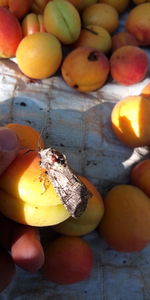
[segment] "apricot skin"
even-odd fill
[[[96,25],[100,26],[104,28],[110,33],[112,33],[118,28],[119,24],[119,16],[115,8],[105,3],[96,3],[94,4],[89,6],[85,9],[83,10],[82,15],[82,20],[83,26],[92,25]]]
[[[60,198],[57,194],[53,187],[51,183],[49,183],[48,187],[45,191],[44,186],[44,173],[41,177],[40,158],[37,151],[30,151],[28,152],[24,151],[19,153],[17,157],[14,161],[1,176],[0,181],[0,209],[3,214],[9,218],[14,220],[20,223],[35,226],[48,226],[56,224],[65,220],[70,216],[68,212],[64,207]]]
[[[19,44],[22,38],[22,33],[21,26],[16,16],[7,9],[3,7],[0,7],[0,21],[1,19],[0,26],[0,57],[4,58],[8,58],[13,57],[16,55],[16,51]]]
[[[97,2],[97,0],[67,0],[70,2],[77,8],[79,12],[80,12],[86,8],[87,7]]]
[[[111,118],[112,128],[119,140],[123,142],[130,147],[138,147],[150,145],[150,129],[149,125],[150,107],[150,102],[148,97],[145,97],[141,95],[142,96],[129,96],[119,101],[114,107],[111,114]]]
[[[98,191],[86,178],[79,176],[80,180],[85,184],[87,188],[92,194],[91,198],[88,200],[88,204],[86,209],[82,215],[82,216],[76,219],[71,217],[65,221],[55,226],[53,226],[53,229],[62,234],[68,235],[71,236],[79,236],[87,234],[91,232],[96,229],[102,218],[104,213],[104,207],[103,200],[99,192]]]
[[[81,47],[81,46],[94,48],[95,49],[104,53],[108,53],[110,50],[112,45],[112,41],[111,36],[107,30],[100,26],[94,25],[87,25],[89,26],[85,26],[81,31],[79,38],[75,44],[74,46],[77,47]]]
[[[69,237],[61,236],[55,240],[50,243],[47,247],[45,251],[45,262],[41,270],[44,277],[49,280],[55,282],[59,284],[72,284],[83,280],[87,278],[90,274],[92,270],[93,264],[93,256],[92,251],[90,247],[84,240],[79,237]]]
[[[131,180],[132,184],[138,187],[145,192],[148,197],[150,197],[150,159],[144,159],[146,160],[141,161],[134,166],[131,170]]]
[[[38,79],[43,79],[52,76],[58,69],[61,63],[62,57],[62,50],[61,45],[57,38],[51,34],[50,34],[46,32],[37,32],[30,35],[25,36],[21,41],[18,46],[16,53],[16,59],[19,67],[22,72],[27,76],[31,78]]]
[[[149,63],[148,61],[148,57],[145,51],[135,46],[128,45],[117,49],[112,55],[110,59],[110,72],[112,76],[113,79],[118,83],[125,85],[129,85],[137,83],[143,80],[145,77],[148,71],[148,67]]]
[[[44,32],[46,31],[44,27],[43,21],[43,17],[42,14],[40,14],[30,13],[26,15],[23,20],[21,25],[22,27],[23,36],[25,36],[29,34],[32,34],[36,32]]]
[[[74,50],[68,54],[64,60],[62,66],[61,65],[61,70],[63,78],[70,87],[72,87],[81,92],[86,92],[93,91],[99,88],[106,82],[109,72],[109,62],[107,58],[103,52],[97,51],[92,48],[84,47],[79,47]]]
[[[9,9],[19,20],[21,19],[30,11],[31,7],[32,0],[21,0],[21,3],[20,0],[8,0],[8,5]]]
[[[142,4],[135,6],[129,13],[126,19],[125,26],[126,30],[135,36],[140,46],[146,46],[150,45],[150,3],[142,3]],[[144,14],[144,19],[143,17]]]
[[[81,21],[80,16],[76,8],[69,2],[65,0],[53,0],[48,3],[45,8],[43,14],[44,21],[44,25],[46,29],[46,31],[54,35],[64,44],[70,44],[74,42],[78,39],[81,29]]]
[[[132,34],[128,32],[123,31],[121,32],[115,33],[112,37],[112,51],[114,51],[119,48],[123,46],[130,45],[134,46],[138,46],[138,43],[136,39]]]
[[[150,238],[150,200],[142,190],[134,186],[130,185],[118,185],[111,189],[106,195],[104,202],[105,212],[99,227],[100,233],[104,239],[105,239],[109,246],[118,251],[128,252],[135,251],[140,251],[149,244]]]

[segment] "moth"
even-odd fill
[[[91,194],[86,187],[75,174],[69,166],[65,155],[53,148],[47,148],[38,152],[40,157],[40,167],[46,170],[46,175],[51,181],[56,191],[61,198],[64,206],[69,212],[72,217],[76,218],[82,215],[85,210],[87,206],[88,200],[91,196]]]

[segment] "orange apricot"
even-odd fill
[[[111,114],[111,118],[112,128],[119,140],[131,147],[137,147],[146,146],[150,145],[150,129],[149,125],[150,107],[150,99],[141,95],[139,96],[129,96],[119,101],[114,107]]]
[[[104,215],[100,224],[99,229],[102,236],[106,241],[108,245],[118,251],[128,252],[135,251],[139,251],[146,247],[150,241],[150,200],[144,192],[139,188],[132,185],[125,185],[117,185],[107,192],[106,196],[104,200],[104,206],[105,210]]]
[[[44,27],[43,20],[43,15],[41,14],[30,13],[26,15],[22,21],[21,25],[22,29],[23,37],[29,34],[32,34],[36,32],[44,32],[46,31]]]
[[[110,5],[116,9],[119,14],[120,14],[126,11],[126,9],[127,9],[130,2],[130,0],[120,0],[122,1],[118,0],[100,0],[97,2],[109,4]]]
[[[131,9],[127,16],[125,23],[125,27],[127,31],[134,35],[139,43],[139,45],[146,46],[150,45],[150,3],[143,3],[139,5],[138,5]],[[144,15],[144,19],[143,17]]]
[[[11,219],[23,224],[27,224],[33,226],[48,226],[56,224],[63,221],[69,217],[70,215],[66,208],[64,206],[60,197],[57,193],[53,186],[50,180],[46,185],[46,177],[45,173],[41,171],[40,162],[40,157],[38,151],[28,151],[24,150],[19,152],[16,158],[13,162],[1,176],[0,179],[0,211],[6,216]]]
[[[128,32],[122,31],[123,32],[118,32],[112,35],[112,51],[114,51],[119,48],[123,46],[130,45],[134,46],[138,46],[138,43],[136,39],[132,34]]]
[[[100,26],[104,28],[110,33],[112,33],[118,28],[119,24],[119,16],[117,10],[113,7],[108,4],[104,3],[96,3],[94,4],[89,6],[83,10],[82,15],[82,21],[84,26],[91,25],[96,25]]]
[[[77,8],[79,12],[80,12],[87,7],[97,2],[97,0],[67,0],[70,2]]]
[[[34,150],[43,149],[44,147],[44,141],[40,133],[32,127],[28,125],[26,125],[15,123],[9,123],[4,126],[8,128],[9,128],[16,133],[17,136],[19,140],[21,148],[25,149],[25,148]]]
[[[99,88],[106,82],[109,72],[109,63],[108,59],[105,54],[92,48],[84,47],[79,47],[69,53],[64,60],[61,67],[61,70],[63,78],[68,85],[73,88],[81,92],[86,92],[93,91]]]
[[[51,34],[46,32],[37,32],[30,35],[25,36],[21,41],[17,49],[16,55],[16,59],[19,67],[22,72],[27,76],[31,78],[38,79],[43,79],[52,76],[58,69],[61,63],[62,57],[62,50],[61,45],[57,38]]]
[[[112,41],[110,33],[107,30],[100,26],[94,25],[87,25],[89,26],[84,26],[84,27],[81,31],[80,35],[74,46],[75,47],[81,47],[81,46],[94,48],[95,49],[104,53],[108,53],[110,50],[112,45]]]
[[[45,252],[45,261],[43,266],[41,270],[43,276],[47,279],[51,281],[55,282],[59,284],[71,284],[82,281],[87,278],[90,274],[92,270],[93,264],[93,255],[91,247],[89,246],[87,242],[79,237],[73,237],[61,236],[53,241],[46,247]]]

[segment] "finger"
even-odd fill
[[[11,129],[4,127],[0,127],[0,174],[5,170],[14,159],[15,158],[17,153],[19,149],[19,143],[18,139],[16,135]]]
[[[39,269],[40,269],[44,262],[44,253],[39,239],[38,230],[35,228],[28,226],[17,224],[16,225],[14,229],[15,229],[13,234],[11,250],[11,254],[14,261],[18,266],[30,272],[35,272]]]
[[[6,288],[12,280],[15,273],[15,265],[10,255],[2,249],[0,247],[0,267],[1,271],[0,278],[0,292]]]

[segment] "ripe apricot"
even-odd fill
[[[125,23],[125,27],[127,31],[128,31],[135,36],[139,43],[139,45],[146,46],[146,45],[150,45],[150,3],[143,3],[139,5],[138,5],[131,9],[127,16]],[[143,17],[144,15],[144,19]]]
[[[128,32],[122,31],[123,32],[118,32],[112,35],[112,51],[114,51],[119,48],[123,46],[130,45],[134,46],[138,46],[138,43],[136,39],[132,34]]]
[[[30,13],[26,15],[22,21],[21,25],[22,29],[23,37],[29,34],[32,34],[36,32],[44,32],[46,31],[44,27],[43,20],[43,15],[41,14]]]
[[[73,4],[65,0],[55,0],[48,2],[48,3],[45,8],[43,13],[44,21],[44,25],[46,29],[46,31],[52,34],[58,38],[63,44],[70,44],[74,42],[78,39],[81,29],[81,21],[80,16],[77,10]]]
[[[97,0],[67,0],[70,2],[77,8],[79,12],[80,12],[87,7],[97,2]]]
[[[100,0],[97,2],[109,4],[110,5],[116,9],[119,14],[124,13],[122,12],[126,11],[127,8],[129,4],[130,0],[120,0],[122,1],[118,0]]]
[[[139,96],[129,96],[119,101],[114,107],[112,111],[111,118],[112,128],[114,132],[118,138],[119,139],[126,144],[131,147],[139,147],[143,146],[150,145],[150,129],[149,125],[150,107],[150,99],[141,95]]]
[[[62,74],[63,78],[70,87],[72,87],[81,92],[86,92],[93,91],[99,88],[106,82],[109,72],[109,63],[108,59],[105,54],[92,48],[84,47],[79,47],[69,53],[65,58],[62,64],[61,69]]]
[[[43,149],[44,147],[44,141],[40,133],[36,130],[30,126],[29,125],[25,125],[16,123],[9,123],[4,126],[8,128],[9,128],[15,132],[19,140],[21,148],[33,149],[37,150],[39,149]]]
[[[22,0],[20,5],[20,0],[8,0],[8,6],[10,11],[19,19],[21,19],[30,11],[31,7],[32,0]]]
[[[49,77],[53,75],[58,69],[61,63],[62,57],[62,52],[61,45],[57,38],[51,34],[46,32],[38,32],[33,34],[25,36],[21,41],[17,49],[16,56],[17,62],[20,69],[25,75],[31,78],[37,79],[41,79]]]
[[[136,251],[142,250],[145,246],[147,246],[150,240],[150,200],[142,190],[134,186],[130,185],[117,185],[110,190],[106,195],[104,202],[104,206],[105,212],[99,227],[101,234],[108,244],[110,246],[116,250],[125,252]]]
[[[130,176],[131,178],[131,183],[139,188],[144,191],[149,198],[150,196],[150,183],[149,185],[150,179],[150,159],[148,158],[149,159],[145,159],[137,163],[132,167]]]
[[[83,10],[82,17],[82,21],[84,26],[91,25],[96,25],[100,26],[104,28],[110,33],[112,33],[118,28],[119,24],[119,17],[118,13],[115,8],[105,3],[97,3],[87,7],[87,8]]]
[[[105,29],[102,27],[95,25],[90,25],[86,26],[82,29],[79,37],[74,46],[75,47],[81,47],[81,46],[93,48],[104,53],[108,53],[111,48],[112,44],[112,41],[110,33]]]
[[[73,237],[61,236],[55,240],[50,243],[45,250],[45,262],[41,270],[44,277],[49,280],[55,282],[59,284],[72,284],[83,280],[87,278],[90,274],[92,270],[93,264],[93,255],[91,247],[84,240],[79,237]]]
[[[114,51],[111,57],[110,58],[110,72],[112,76],[113,79],[118,83],[126,85],[129,85],[137,83],[141,81],[145,78],[148,71],[148,67],[149,63],[148,57],[145,51],[139,47],[128,45],[121,47]]]
[[[56,224],[63,221],[69,217],[70,215],[63,205],[61,199],[54,188],[51,182],[48,182],[47,186],[44,185],[46,178],[45,173],[41,173],[40,162],[40,157],[37,151],[26,151],[24,150],[19,153],[14,161],[0,177],[0,211],[6,216],[11,219],[23,224],[27,224],[33,226],[48,226]]]
[[[16,50],[22,38],[22,33],[21,26],[16,16],[6,8],[4,7],[0,7],[0,52],[0,58],[6,58],[15,57],[16,53]]]
[[[87,208],[84,212],[80,217],[76,219],[71,217],[65,221],[53,227],[57,232],[67,235],[74,236],[79,236],[84,235],[91,232],[96,229],[102,218],[104,213],[104,207],[103,200],[100,194],[94,185],[88,181],[85,177],[81,176],[79,176],[82,182],[86,185],[87,189],[91,192],[92,195],[88,202]]]

